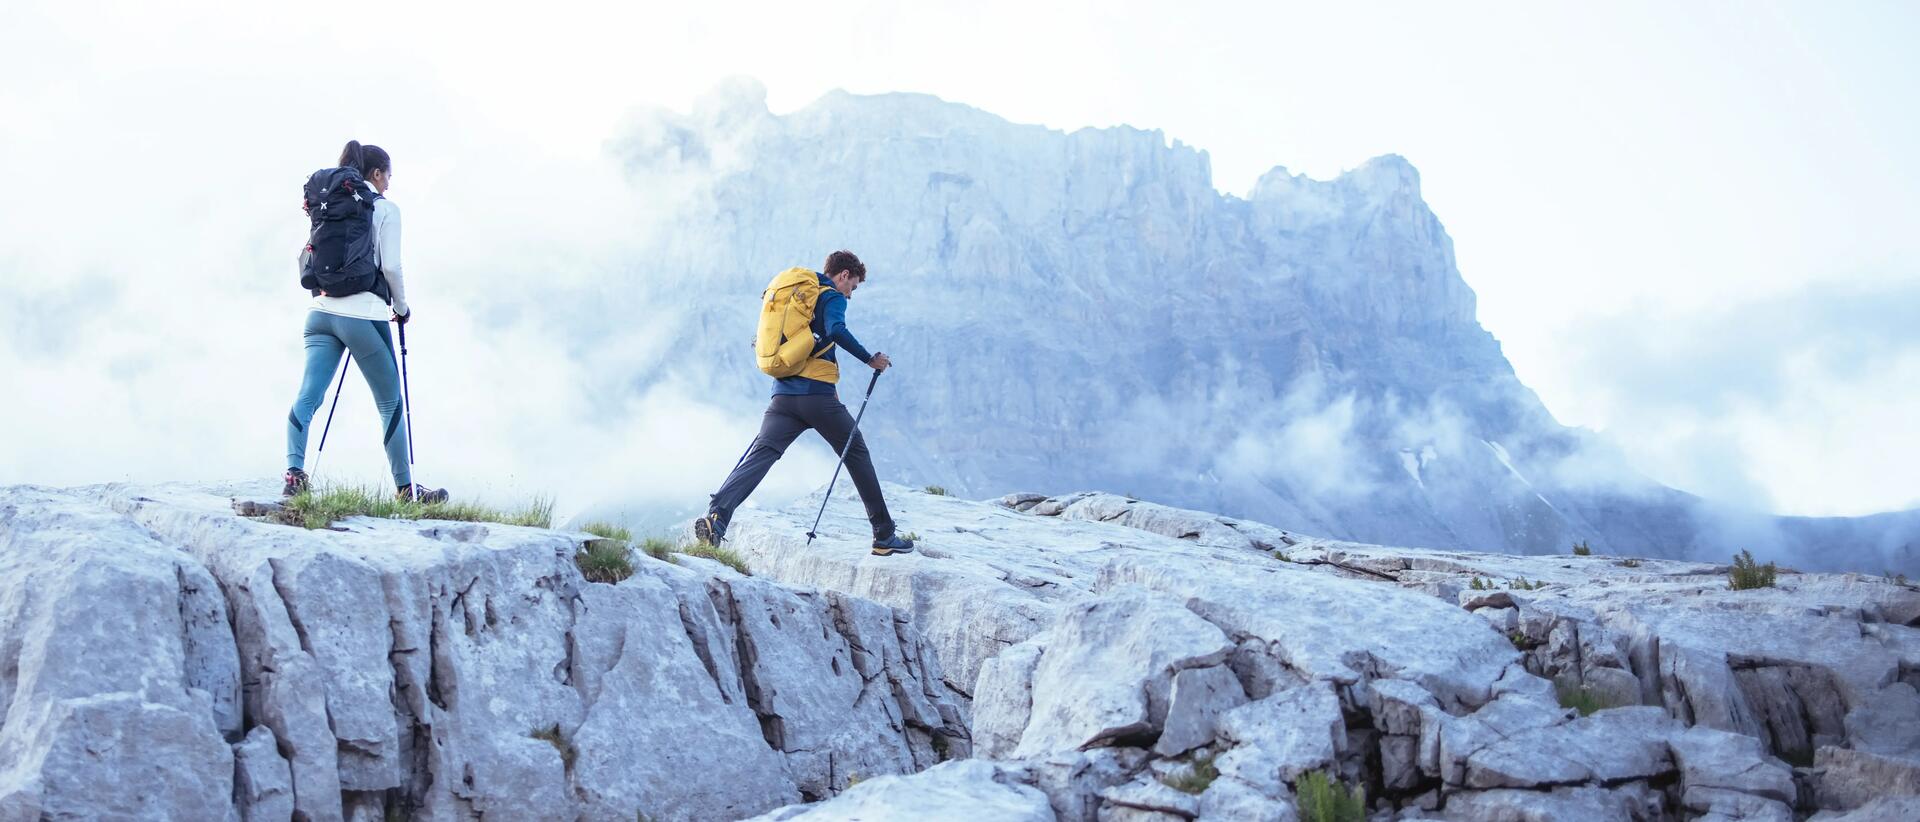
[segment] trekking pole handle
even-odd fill
[[[877,381],[882,372],[881,370],[874,370],[868,387],[866,390],[866,396],[870,396],[877,384]]]
[[[406,323],[403,321],[396,323],[398,327],[399,342],[402,355],[407,354],[407,346],[405,329]]]

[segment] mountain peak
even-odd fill
[[[1420,197],[1420,178],[1417,169],[1400,154],[1385,154],[1370,159],[1336,179],[1337,183],[1354,187],[1371,195],[1383,198],[1397,194],[1408,194],[1416,198]]]

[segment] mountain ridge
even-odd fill
[[[1579,430],[1563,426],[1514,372],[1495,337],[1477,322],[1476,297],[1458,271],[1449,234],[1420,194],[1418,170],[1401,155],[1382,155],[1325,182],[1274,167],[1242,198],[1215,189],[1205,151],[1132,126],[1065,131],[1020,123],[929,95],[832,93],[787,115],[772,115],[758,85],[736,83],[688,114],[648,111],[609,150],[622,161],[637,196],[676,196],[665,238],[648,252],[650,270],[671,271],[689,322],[688,356],[624,376],[640,386],[671,378],[702,381],[744,413],[764,388],[736,340],[751,323],[754,295],[768,273],[843,246],[860,252],[872,275],[851,316],[864,341],[903,364],[885,382],[867,428],[884,471],[981,495],[1024,488],[1114,488],[1345,538],[1383,543],[1541,553],[1579,541],[1656,556],[1721,556],[1743,548],[1814,567],[1919,569],[1920,513],[1829,521],[1747,515],[1651,481]]]

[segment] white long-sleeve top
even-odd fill
[[[406,300],[401,264],[402,224],[400,209],[384,196],[375,201],[371,222],[376,265],[384,275],[392,296],[391,307],[373,292],[363,292],[343,297],[315,296],[310,308],[335,315],[384,321],[389,319],[391,314],[410,315],[410,308]]]

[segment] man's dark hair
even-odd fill
[[[846,250],[837,250],[827,257],[824,268],[824,273],[831,277],[841,271],[847,271],[853,276],[863,281],[866,277],[866,268],[856,255]]]

